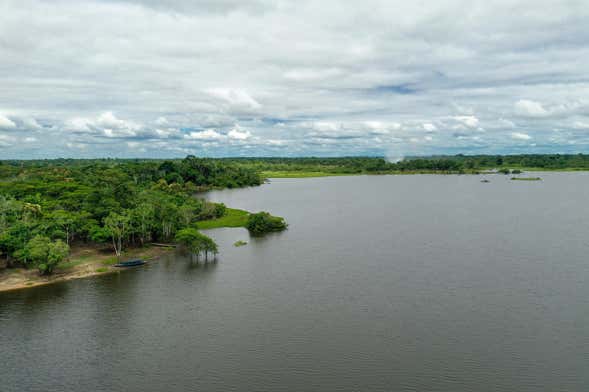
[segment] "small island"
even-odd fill
[[[512,177],[511,180],[516,181],[540,181],[543,180],[539,177]]]

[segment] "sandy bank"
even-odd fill
[[[116,261],[111,252],[107,250],[94,248],[74,248],[70,256],[69,261],[64,262],[49,276],[41,276],[36,269],[27,270],[22,268],[6,269],[0,271],[0,292],[23,289],[76,279],[86,278],[93,276],[119,272],[119,268],[112,266]],[[157,247],[145,247],[147,248],[129,249],[122,258],[142,258],[147,260],[154,261],[163,254],[169,252],[171,248]]]

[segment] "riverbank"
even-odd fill
[[[90,277],[100,275],[120,272],[121,269],[113,266],[117,261],[110,248],[97,248],[81,247],[79,248],[74,248],[68,261],[61,263],[56,269],[52,275],[44,276],[40,275],[37,269],[12,268],[4,270],[0,272],[0,292],[7,291],[17,290],[51,284],[70,280]],[[131,258],[140,258],[153,261],[171,250],[173,248],[150,246],[149,247],[130,249],[122,256],[122,259]]]
[[[341,173],[337,172],[317,171],[265,171],[261,172],[261,176],[266,179],[279,178],[312,178],[323,177],[346,176],[371,175],[412,175],[425,174],[448,175],[469,175],[492,174],[503,174],[496,171],[492,168],[485,168],[485,169],[462,171],[463,172],[449,171],[415,170],[397,171],[377,172]],[[520,170],[523,172],[570,172],[589,171],[589,169],[583,168],[568,168],[556,169],[538,168],[516,167],[504,167],[510,170]]]

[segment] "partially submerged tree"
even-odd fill
[[[190,252],[191,256],[196,257],[197,261],[202,253],[207,261],[209,253],[216,255],[218,252],[217,244],[209,237],[201,233],[197,230],[193,228],[184,228],[186,229],[179,230],[175,238],[177,242]]]

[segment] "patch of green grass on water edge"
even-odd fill
[[[209,220],[199,221],[196,223],[197,229],[209,229],[227,227],[246,227],[249,215],[249,212],[239,209],[227,208],[226,214],[219,218]]]
[[[344,176],[357,175],[362,173],[353,174],[355,173],[337,173],[317,171],[265,171],[261,172],[261,176],[265,178],[308,178],[319,177],[340,176]]]

